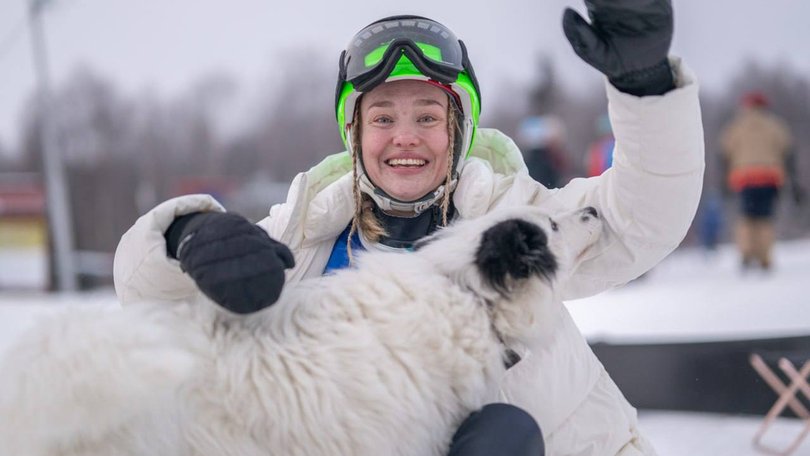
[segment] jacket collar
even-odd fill
[[[298,186],[292,190],[288,202],[294,201],[295,207],[302,208],[303,238],[305,244],[321,242],[326,239],[334,238],[342,232],[351,220],[354,210],[352,188],[351,159],[346,151],[326,157],[321,163],[296,178]],[[478,217],[487,211],[495,190],[496,174],[508,176],[528,172],[521,153],[513,141],[498,130],[481,128],[476,131],[475,144],[463,168],[453,199],[460,218]]]

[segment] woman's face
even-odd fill
[[[449,140],[447,128],[448,97],[442,89],[421,81],[401,80],[382,84],[363,96],[360,105],[362,159],[367,175],[374,184],[396,199],[407,202],[417,200],[437,188],[445,179],[448,167],[448,150]]]

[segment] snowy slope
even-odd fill
[[[620,288],[589,298],[568,303],[568,307],[583,333],[589,340],[616,343],[679,342],[726,340],[810,335],[810,239],[780,243],[774,250],[775,268],[769,273],[754,271],[742,272],[738,263],[738,257],[732,246],[726,244],[710,256],[700,249],[684,249],[675,252],[642,278]]]

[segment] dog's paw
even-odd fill
[[[476,264],[485,280],[499,293],[504,294],[509,291],[510,283],[510,278],[514,280],[526,279],[533,275],[538,275],[549,280],[554,276],[557,268],[557,262],[555,257],[548,247],[548,238],[543,228],[533,223],[520,219],[509,219],[498,223],[488,229],[482,234],[481,241],[475,256]]]

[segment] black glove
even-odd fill
[[[179,260],[182,269],[192,277],[202,292],[224,308],[236,313],[245,314],[255,312],[271,305],[278,299],[285,282],[284,270],[294,266],[294,257],[287,246],[273,239],[261,228],[240,215],[230,213],[206,212],[185,215],[177,218],[165,233],[169,255]]]
[[[609,81],[620,91],[637,96],[662,95],[675,87],[672,72],[667,58],[673,34],[673,14],[670,0],[585,0],[591,22],[590,24],[571,8],[566,8],[563,19],[564,31],[575,52],[586,62],[607,76]]]

